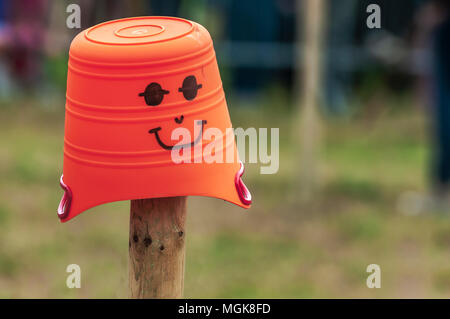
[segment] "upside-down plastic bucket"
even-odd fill
[[[65,192],[58,208],[58,215],[63,223],[92,207],[103,203],[124,200],[192,195],[216,197],[246,208],[251,205],[251,196],[241,179],[244,170],[237,153],[234,137],[211,38],[207,30],[197,23],[179,18],[165,17],[140,17],[110,21],[91,27],[76,36],[70,47],[67,85],[63,173],[60,182]]]

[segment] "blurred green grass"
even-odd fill
[[[247,212],[222,201],[206,198],[189,197],[188,207],[185,297],[270,297],[277,298],[308,297],[450,297],[450,219],[443,216],[403,216],[396,211],[396,201],[403,192],[409,190],[426,191],[426,168],[429,149],[426,136],[426,121],[419,111],[410,107],[398,107],[398,100],[385,100],[376,115],[357,114],[350,119],[330,120],[326,122],[320,162],[320,190],[312,204],[301,202],[291,195],[296,193],[296,171],[302,164],[294,155],[293,123],[291,113],[286,109],[276,110],[267,102],[258,109],[239,105],[230,110],[235,127],[280,127],[280,169],[277,175],[260,175],[258,164],[247,164],[245,180],[254,195],[254,206]],[[62,159],[64,115],[62,107],[43,107],[25,99],[0,109],[0,297],[21,297],[62,298],[79,297],[102,298],[128,297],[127,272],[129,204],[124,202],[106,204],[92,209],[66,224],[60,224],[55,213],[62,192],[58,183],[62,168]],[[72,263],[80,264],[82,271],[82,289],[67,289],[65,268]],[[382,289],[366,288],[366,266],[372,263],[380,264],[382,271]]]

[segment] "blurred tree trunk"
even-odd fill
[[[318,178],[319,155],[321,140],[321,122],[319,112],[319,92],[321,81],[321,59],[323,35],[323,23],[326,8],[324,0],[299,0],[297,3],[297,63],[296,86],[301,94],[297,95],[298,112],[294,125],[296,140],[298,143],[298,159],[296,162],[298,168],[297,172],[298,180],[296,189],[300,191],[300,195],[302,200],[308,201],[313,198],[318,186]],[[300,45],[302,35],[304,37],[303,46]]]

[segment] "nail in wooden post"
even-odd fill
[[[130,219],[129,248],[129,282],[131,298],[182,298],[184,285],[185,241],[186,197],[172,197],[168,198],[162,198],[135,200],[131,200]]]

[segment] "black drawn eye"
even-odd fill
[[[178,91],[183,93],[184,98],[187,100],[192,100],[197,96],[198,90],[198,89],[202,88],[202,84],[197,84],[197,80],[196,80],[195,76],[191,75],[189,76],[188,76],[183,80],[182,87],[178,89]]]
[[[162,89],[161,85],[159,83],[153,82],[146,87],[146,88],[144,92],[139,93],[139,96],[144,96],[145,101],[147,105],[154,106],[158,105],[163,101],[164,95],[169,94],[170,92],[166,90]]]

